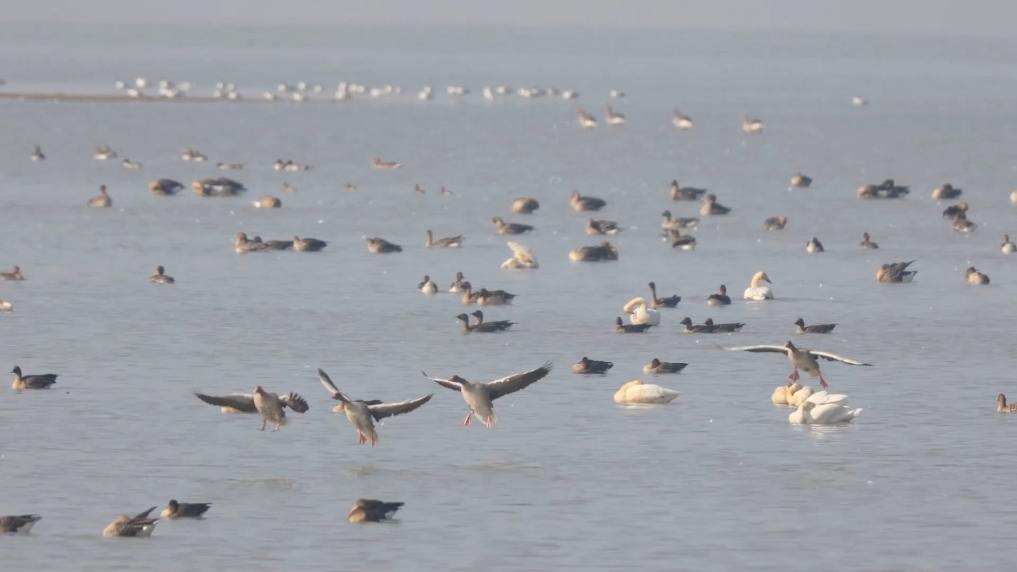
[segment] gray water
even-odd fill
[[[1014,392],[1011,318],[1017,259],[999,254],[1001,234],[1017,230],[1008,194],[1017,184],[1013,155],[1017,44],[969,39],[618,33],[605,39],[547,31],[485,38],[482,34],[351,32],[357,43],[316,31],[287,48],[243,30],[211,36],[184,29],[175,45],[125,31],[7,29],[0,54],[7,90],[111,91],[112,81],[141,75],[194,80],[205,91],[216,78],[231,79],[255,95],[281,81],[399,83],[407,90],[400,98],[343,104],[89,103],[0,101],[0,225],[5,229],[0,266],[21,265],[27,281],[0,283],[15,312],[0,316],[0,363],[61,375],[55,390],[0,397],[0,514],[35,512],[45,517],[28,537],[0,537],[0,560],[5,570],[353,569],[642,570],[819,569],[857,570],[1008,569],[1015,526],[1011,419],[993,412],[997,392]],[[789,372],[780,355],[727,353],[718,346],[784,342],[797,319],[840,323],[835,333],[799,343],[871,362],[875,367],[824,366],[832,387],[865,411],[852,425],[826,428],[793,427],[767,397]],[[498,402],[495,430],[460,426],[467,409],[459,396],[424,380],[419,371],[487,381],[546,361],[556,363],[549,378]],[[519,323],[504,336],[461,335],[453,317],[464,309],[455,295],[422,296],[413,289],[426,272],[444,288],[460,269],[474,283],[519,294],[514,305],[487,310],[488,317]],[[399,400],[436,393],[422,410],[381,423],[378,447],[362,446],[315,379],[320,366],[352,397]],[[276,433],[260,433],[256,416],[225,416],[190,394],[250,391],[256,385],[307,396],[312,408]],[[668,199],[669,180],[710,188],[735,212],[703,221],[695,252],[675,252],[657,238],[660,210],[691,216],[699,205]],[[569,264],[567,250],[594,242],[567,203],[572,188],[609,201],[600,215],[631,227],[615,239],[622,259],[608,264]],[[162,522],[148,541],[103,539],[100,530],[116,516],[169,500],[214,502],[206,521]],[[149,179],[217,176],[215,161],[247,163],[235,176],[251,189],[242,199],[154,198],[145,188]],[[616,406],[610,396],[653,357],[690,363],[683,374],[652,379],[683,394],[669,406],[633,409]],[[617,336],[612,321],[650,279],[685,299],[648,335]],[[235,255],[230,242],[238,230],[271,238],[313,236],[331,242],[322,254]],[[514,273],[498,269],[509,252],[489,221],[496,214],[538,226],[519,240],[536,251],[540,270]],[[968,237],[953,233],[928,191],[947,180],[963,188],[979,230]],[[495,83],[576,87],[580,101],[482,101],[478,88]],[[394,524],[349,526],[344,514],[357,496],[407,502]],[[612,87],[630,94],[614,105],[629,116],[626,126],[583,131],[574,122],[577,105],[601,114]],[[903,201],[858,201],[855,187],[888,177],[913,187]],[[683,316],[749,324],[735,336],[681,335]],[[912,259],[919,274],[914,284],[886,287],[873,279],[880,263]],[[777,300],[747,305],[739,295],[757,269],[769,272]],[[577,377],[568,368],[583,355],[616,362],[609,376]],[[137,173],[90,157],[99,143],[145,164]],[[461,251],[426,250],[426,229],[468,237]],[[363,235],[380,235],[405,246],[402,255],[369,256]],[[510,199],[528,194],[542,201],[534,216],[510,215]],[[766,120],[763,136],[744,136],[737,127],[740,111]],[[730,308],[707,308],[704,299],[724,282],[736,296]],[[308,173],[275,173],[270,163],[281,156],[312,164]],[[693,116],[696,130],[677,133],[668,122],[674,106]],[[84,203],[105,182],[116,208],[88,209]],[[992,277],[989,287],[967,287],[962,270],[972,264]],[[799,169],[816,178],[812,190],[787,191],[787,179]],[[283,209],[258,211],[249,202],[266,192],[282,196]],[[470,85],[474,95],[452,102],[442,91],[452,81]],[[157,263],[178,281],[164,288],[145,281]],[[791,218],[785,232],[765,232],[762,219],[781,213]],[[178,155],[190,145],[210,155],[208,164],[183,163]],[[372,156],[399,160],[402,170],[379,172],[368,168]],[[433,103],[413,98],[424,82],[442,92]],[[883,248],[872,252],[856,246],[866,229]],[[815,234],[828,252],[806,255],[803,244]],[[50,158],[31,164],[27,155],[38,142]],[[872,101],[865,109],[849,105],[856,93]],[[299,191],[279,195],[284,179]]]

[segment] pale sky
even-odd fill
[[[173,0],[6,0],[0,13],[0,21],[111,22],[186,22],[215,24],[300,24],[331,25],[371,23],[406,24],[435,24],[573,28],[742,29],[759,30],[836,31],[888,33],[1013,36],[1017,3],[1008,0],[630,0],[618,1],[594,0]]]

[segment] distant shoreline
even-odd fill
[[[208,103],[217,102],[240,103],[285,103],[289,100],[270,100],[262,98],[244,98],[236,99],[218,98],[210,96],[186,96],[173,98],[149,96],[132,97],[125,94],[99,94],[48,92],[0,92],[0,100],[14,100],[40,102],[129,102],[146,103],[159,102],[176,103],[191,102]],[[333,101],[326,99],[308,99],[297,103],[327,103]]]

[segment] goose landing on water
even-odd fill
[[[790,340],[784,346],[774,345],[760,345],[725,348],[730,351],[768,352],[785,354],[792,363],[793,370],[789,377],[793,381],[797,381],[800,377],[798,371],[800,369],[812,377],[819,377],[821,384],[824,388],[829,386],[820,370],[817,358],[821,358],[830,361],[836,361],[850,365],[861,366],[869,366],[873,365],[848,358],[842,357],[832,353],[796,347]]]
[[[334,400],[341,402],[332,410],[337,413],[345,413],[347,420],[358,430],[359,444],[366,444],[369,439],[372,447],[377,443],[377,436],[374,421],[382,419],[386,417],[408,413],[418,408],[430,400],[433,394],[429,394],[419,398],[400,402],[386,403],[379,400],[364,401],[351,399],[340,391],[325,372],[318,368],[319,380]]]
[[[469,425],[474,414],[485,424],[488,429],[493,427],[494,418],[493,401],[500,397],[523,389],[545,377],[551,371],[552,365],[549,361],[539,368],[529,371],[512,375],[486,383],[472,383],[455,374],[447,379],[435,378],[431,377],[424,371],[423,376],[449,389],[460,392],[470,411],[464,420],[462,425]]]

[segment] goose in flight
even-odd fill
[[[726,348],[731,351],[768,352],[785,354],[792,363],[793,369],[789,379],[796,382],[800,377],[798,370],[800,369],[812,377],[819,377],[822,387],[827,388],[828,384],[822,374],[817,358],[821,358],[830,361],[836,361],[850,365],[863,366],[873,365],[827,352],[796,347],[791,341],[787,341],[785,345],[761,345]]]
[[[373,447],[377,441],[377,436],[374,421],[390,416],[408,413],[418,408],[430,400],[433,394],[429,394],[419,398],[402,402],[386,403],[379,400],[373,400],[367,401],[351,399],[340,391],[322,369],[318,369],[319,377],[322,384],[334,400],[341,401],[332,411],[345,413],[348,420],[357,430],[360,444],[366,444],[369,439]]]
[[[494,419],[493,401],[502,396],[521,390],[545,377],[551,370],[552,366],[551,362],[547,362],[538,368],[525,372],[515,374],[486,383],[480,382],[472,383],[457,375],[452,375],[449,379],[433,378],[423,371],[425,377],[447,388],[460,392],[470,411],[462,424],[469,425],[474,414],[483,422],[488,429],[492,428]]]
[[[223,396],[213,396],[195,392],[195,396],[207,403],[221,407],[221,413],[257,413],[253,394],[231,394]],[[282,405],[298,413],[305,413],[310,408],[305,399],[297,393],[292,392],[285,395],[276,395]]]

